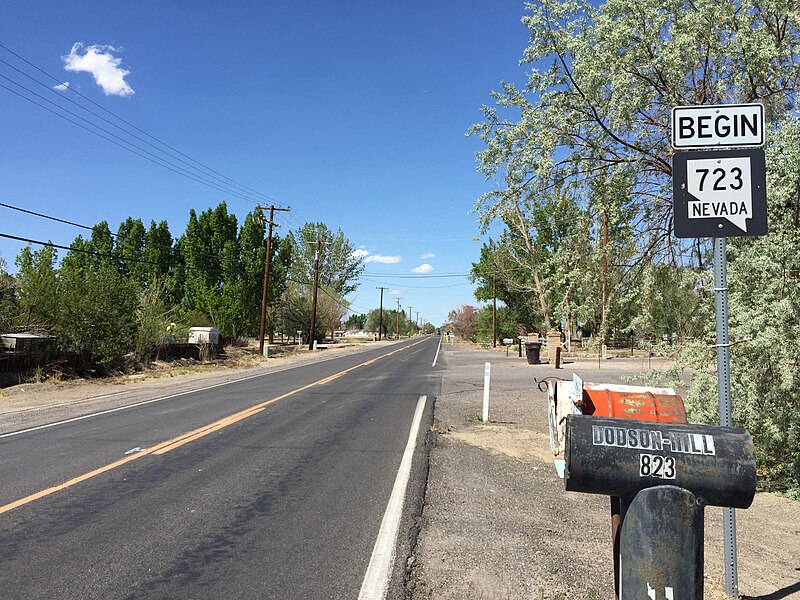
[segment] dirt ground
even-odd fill
[[[598,371],[597,360],[570,360],[559,372],[548,365],[528,365],[526,360],[504,352],[479,350],[458,344],[444,346],[443,358],[446,371],[435,411],[435,440],[431,452],[429,482],[409,587],[412,599],[576,599],[597,600],[614,598],[608,497],[566,492],[553,467],[547,428],[545,396],[535,385],[545,377],[571,378],[573,371],[590,382],[620,382],[620,377],[648,369],[648,362],[639,358],[608,360]],[[770,493],[758,493],[751,508],[737,511],[738,579],[741,597],[757,600],[800,598],[800,503]],[[705,508],[705,599],[726,600],[723,582],[721,507]],[[484,363],[491,362],[489,423],[481,423]]]

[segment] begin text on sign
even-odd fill
[[[720,148],[727,147],[761,146],[764,142],[764,129],[763,106],[759,104],[736,105],[680,106],[672,108],[672,142],[675,149],[710,147]]]

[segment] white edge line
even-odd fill
[[[385,600],[395,556],[395,548],[408,481],[410,477],[413,454],[427,397],[423,395],[419,397],[408,440],[387,507],[383,517],[380,529],[359,594],[359,600]]]
[[[442,339],[441,336],[440,336],[435,357],[431,367],[435,367],[438,359],[439,352],[441,348],[442,343]]]
[[[189,390],[136,403],[80,416],[8,433],[0,434],[0,439],[11,437],[70,423],[130,409],[178,397],[197,392],[201,392],[220,387],[252,379],[307,366],[311,364],[316,364],[340,358],[335,356],[323,359],[319,361],[290,366],[283,368],[247,376],[216,384],[205,387]]]

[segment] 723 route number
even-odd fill
[[[710,186],[713,191],[725,191],[729,188],[732,190],[740,190],[744,185],[742,168],[738,167],[733,167],[729,172],[723,168],[717,167],[709,174],[710,169],[704,168],[697,168],[695,172],[700,174],[699,191],[704,192],[705,183],[714,184]]]
[[[640,460],[639,477],[654,477],[664,479],[676,479],[675,458],[671,456],[665,456],[641,453],[639,456]]]

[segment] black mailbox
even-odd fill
[[[703,510],[706,505],[740,508],[748,508],[754,499],[756,483],[756,466],[752,438],[746,430],[735,428],[598,417],[577,414],[568,416],[565,445],[565,490],[607,495],[621,498],[621,522],[616,543],[620,555],[615,557],[615,577],[619,597],[697,600],[703,599]]]
[[[743,429],[736,428],[597,417],[585,415],[571,415],[568,420],[565,447],[565,490],[624,497],[650,487],[661,485],[674,485],[690,491],[708,505],[741,508],[749,507],[755,495],[756,471],[753,441],[749,433]]]

